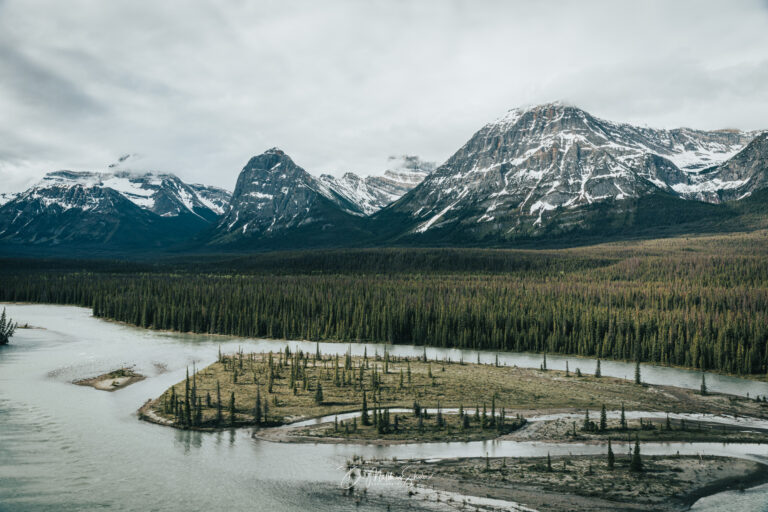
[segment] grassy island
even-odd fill
[[[346,440],[470,440],[526,434],[531,428],[519,429],[531,415],[559,412],[578,412],[586,416],[583,422],[536,422],[542,439],[574,438],[580,441],[639,434],[641,438],[690,439],[694,432],[724,441],[730,431],[676,422],[648,422],[638,425],[636,420],[617,424],[616,420],[602,422],[601,411],[635,410],[725,414],[768,418],[768,404],[751,399],[663,386],[650,386],[615,378],[542,369],[538,370],[487,364],[430,360],[425,357],[398,358],[386,353],[358,357],[301,353],[287,349],[282,352],[220,355],[218,361],[204,369],[190,372],[188,377],[142,407],[142,418],[181,428],[210,429],[246,426],[274,427],[312,418],[329,417],[327,423],[294,429],[299,437]],[[362,416],[340,420],[333,416],[362,410]],[[406,411],[389,411],[398,407]]]

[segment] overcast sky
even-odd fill
[[[557,100],[575,104],[603,118],[660,127],[768,129],[768,1],[585,2],[435,1],[194,1],[74,1],[0,0],[0,191],[21,190],[50,169],[100,170],[126,152],[143,155],[142,165],[180,175],[185,180],[233,188],[238,173],[250,156],[277,145],[311,173],[353,171],[365,174],[384,171],[388,155],[409,153],[442,163],[481,126],[517,106]]]

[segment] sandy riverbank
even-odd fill
[[[143,380],[145,377],[128,368],[123,368],[94,377],[73,382],[78,385],[87,386],[100,390],[111,392],[121,389],[136,382]]]
[[[465,495],[519,503],[536,510],[557,511],[634,511],[647,510],[670,511],[686,510],[699,498],[730,489],[746,488],[768,482],[768,467],[758,463],[739,459],[716,457],[644,457],[645,470],[639,474],[628,471],[626,461],[617,459],[616,466],[613,470],[608,469],[604,457],[584,456],[552,457],[552,471],[548,471],[545,458],[448,459],[437,461],[412,460],[403,462],[387,461],[368,462],[363,465],[364,469],[402,474],[403,471],[430,476],[419,485],[429,489],[454,492]]]

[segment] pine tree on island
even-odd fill
[[[626,419],[625,412],[624,402],[621,403],[620,425],[621,430],[626,430],[627,428],[627,423]]]
[[[235,400],[235,396],[234,392],[235,391],[231,392],[229,411],[230,409],[230,426],[234,426],[235,424],[236,415]]]
[[[217,405],[216,426],[220,426],[223,420],[222,413],[222,406],[221,395],[220,384],[218,379],[216,385],[217,401]]]
[[[615,457],[611,444],[611,440],[609,437],[608,442],[608,467],[609,469],[613,469],[615,464]]]
[[[261,399],[260,388],[257,388],[256,402],[254,409],[254,422],[258,425],[260,425],[262,421],[261,403]]]
[[[599,427],[600,431],[604,431],[607,430],[607,416],[605,404],[603,404],[601,409],[600,418],[600,423]]]
[[[630,471],[636,472],[640,472],[643,470],[643,466],[641,458],[640,451],[639,439],[636,435],[636,440],[633,454],[630,463]]]
[[[361,423],[366,426],[370,424],[370,422],[368,414],[367,399],[365,390],[363,390],[362,409],[361,419]]]

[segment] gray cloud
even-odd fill
[[[712,1],[582,2],[440,1],[203,1],[197,2],[4,0],[0,8],[0,190],[18,190],[50,169],[101,169],[125,152],[140,152],[151,167],[177,173],[185,179],[233,188],[238,171],[251,155],[279,145],[311,172],[381,172],[390,154],[415,154],[442,162],[482,125],[518,105],[562,99],[609,119],[658,126],[768,128],[768,11],[764,0],[725,3]]]

